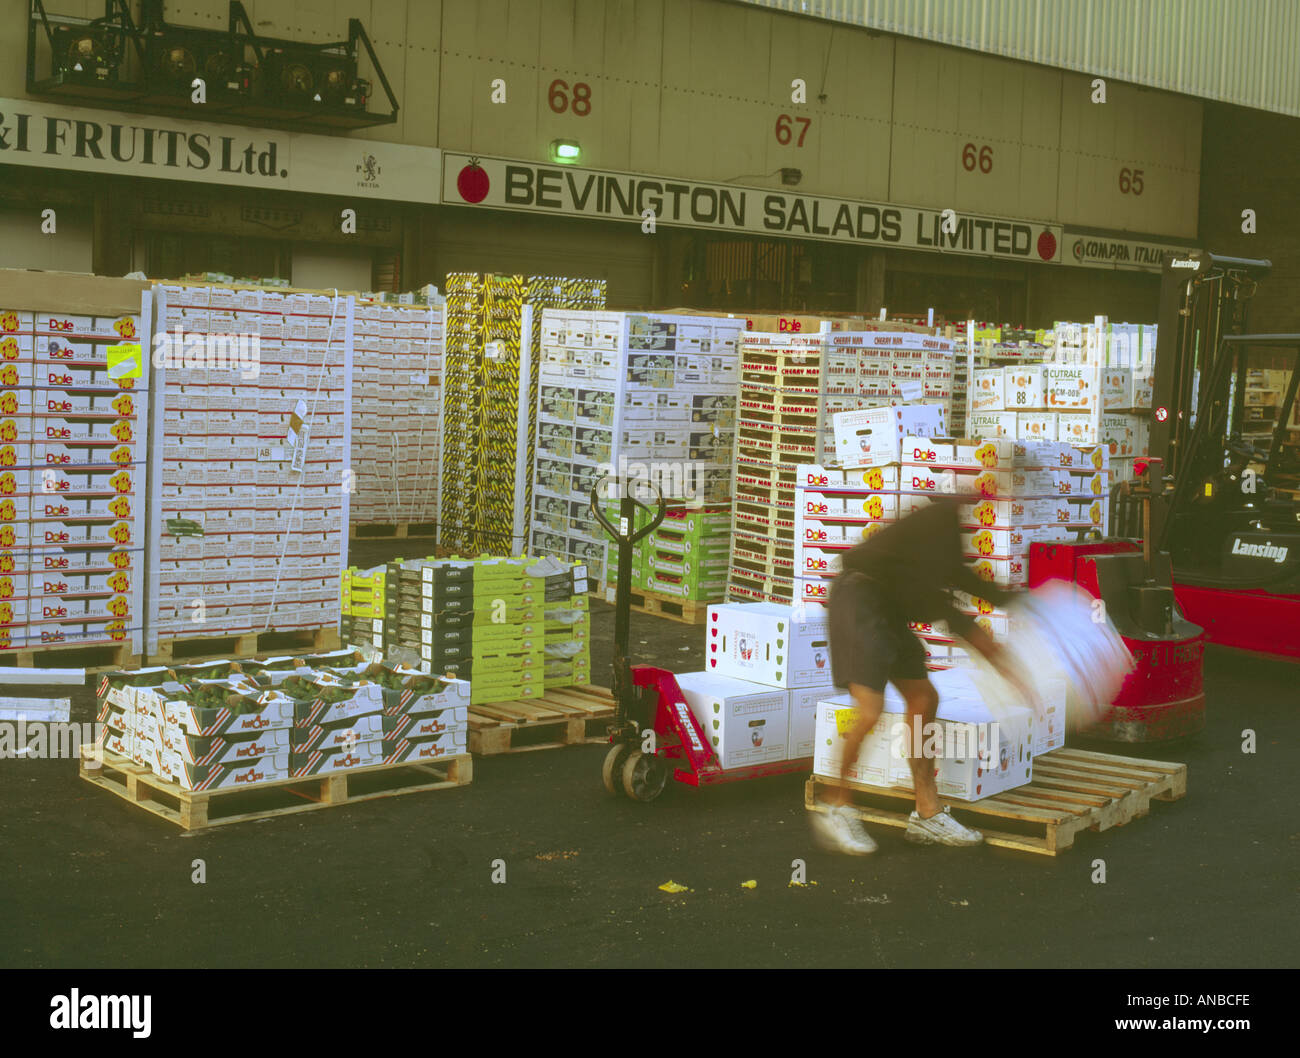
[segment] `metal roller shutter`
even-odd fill
[[[432,256],[438,286],[447,272],[493,272],[528,275],[557,275],[606,279],[610,309],[651,307],[655,303],[654,276],[656,240],[666,236],[643,234],[636,224],[607,224],[580,219],[570,220],[445,207],[439,214]]]

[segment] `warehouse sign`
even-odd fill
[[[428,173],[437,171],[439,150],[365,140],[229,126],[212,123],[68,107],[34,100],[0,99],[0,163],[92,173],[191,181],[255,188],[354,196],[380,200],[435,202],[434,191],[429,186]]]
[[[946,217],[942,210],[798,194],[778,190],[706,183],[443,152],[442,203],[450,205],[480,205],[486,208],[644,223],[651,210],[656,224],[755,234],[1043,262],[1059,262],[1063,229],[1057,224],[956,212]]]
[[[1166,252],[1187,253],[1191,248],[1186,245],[1166,243],[1139,237],[1116,237],[1093,234],[1066,229],[1063,263],[1077,266],[1158,272],[1162,271],[1163,257]]]

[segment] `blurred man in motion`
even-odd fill
[[[858,717],[844,747],[839,790],[829,796],[828,811],[812,815],[817,834],[824,846],[859,856],[875,851],[876,845],[849,804],[848,769],[857,761],[861,744],[883,713],[885,684],[892,682],[904,700],[909,734],[909,763],[916,795],[905,838],[915,843],[972,846],[983,842],[982,834],[955,821],[938,799],[933,760],[914,754],[926,725],[935,722],[939,696],[927,673],[925,648],[909,628],[909,622],[946,621],[951,632],[985,657],[1030,703],[1037,700],[1003,648],[968,615],[958,610],[950,592],[956,588],[1001,607],[1012,595],[979,577],[963,560],[958,515],[959,497],[942,497],[887,527],[845,554],[841,573],[833,579],[829,602],[830,648],[834,684],[850,692]]]

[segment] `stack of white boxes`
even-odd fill
[[[150,364],[141,311],[104,317],[3,307],[8,280],[0,280],[0,650],[124,644],[139,652],[143,619],[144,486],[149,415]],[[141,305],[140,288],[117,281],[126,290],[111,296]],[[50,277],[41,297],[58,301],[58,275]]]
[[[904,439],[909,436],[944,433],[945,410],[935,405],[900,405],[835,413],[832,417],[835,466],[809,465],[797,467],[795,517],[796,599],[805,604],[824,605],[828,600],[831,580],[840,571],[843,554],[900,516],[903,510],[902,493],[909,485],[901,476]]]
[[[733,552],[727,595],[732,599],[781,602],[795,600],[806,572],[796,522],[801,512],[795,487],[806,478],[806,467],[879,466],[856,438],[852,452],[841,451],[834,424],[850,412],[861,416],[864,432],[896,405],[924,405],[942,423],[950,405],[953,368],[953,343],[920,330],[834,331],[828,322],[818,334],[746,333],[741,343],[741,390],[735,457]],[[832,523],[831,534],[844,538]]]
[[[443,305],[369,303],[356,306],[354,321],[354,377],[351,464],[353,490],[349,505],[350,525],[426,524],[436,522],[438,516],[443,358],[444,354]]]
[[[226,335],[257,354],[222,367],[205,358],[155,371],[154,424],[157,439],[150,479],[152,542],[157,561],[150,570],[148,653],[156,652],[158,638],[243,635],[262,631],[336,627],[339,615],[338,576],[346,565],[352,384],[352,298],[257,288],[162,284],[158,328],[187,336]]]
[[[863,741],[857,760],[847,769],[847,779],[861,785],[914,790],[908,757],[927,750],[934,753],[936,786],[940,797],[966,801],[979,800],[1032,782],[1032,762],[1035,755],[1036,721],[1029,708],[1012,706],[990,711],[976,682],[960,670],[934,673],[932,677],[941,698],[936,717],[943,745],[926,744],[927,732],[921,732],[919,747],[905,722],[905,705],[892,686],[886,689],[884,713]],[[814,775],[839,780],[845,741],[857,718],[850,695],[834,695],[821,698],[816,705]]]
[[[975,369],[973,383],[972,418],[965,433],[972,437],[1003,437],[1024,440],[1057,440],[1076,445],[1106,443],[1113,461],[1113,481],[1131,478],[1133,456],[1147,454],[1156,329],[1153,325],[1109,324],[1100,317],[1095,324],[1058,322],[1052,334],[1051,362],[1018,364]]]
[[[770,603],[725,603],[707,607],[705,671],[676,676],[684,697],[724,769],[812,758],[817,701],[832,693],[828,622],[822,608]]]
[[[537,452],[530,540],[532,553],[587,564],[595,584],[606,582],[609,537],[591,513],[591,488],[603,473],[615,473],[652,481],[669,498],[715,502],[728,499],[738,373],[737,344],[744,321],[719,317],[547,309],[543,313],[537,420]]]

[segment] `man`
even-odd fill
[[[935,722],[939,694],[928,678],[925,650],[907,623],[945,620],[952,632],[980,653],[1031,702],[1035,697],[1002,649],[973,619],[957,610],[949,591],[955,588],[1002,606],[1012,595],[978,577],[962,558],[957,498],[942,497],[889,526],[846,553],[841,573],[833,580],[829,601],[830,646],[833,683],[849,690],[858,716],[843,748],[839,790],[830,796],[831,808],[812,817],[819,837],[825,845],[852,854],[868,854],[877,848],[848,803],[847,771],[856,762],[862,742],[883,712],[885,683],[892,682],[904,699],[911,755],[924,737],[924,725]],[[904,838],[915,843],[969,846],[981,844],[982,834],[955,821],[938,799],[932,759],[913,755],[908,757],[917,799]]]

